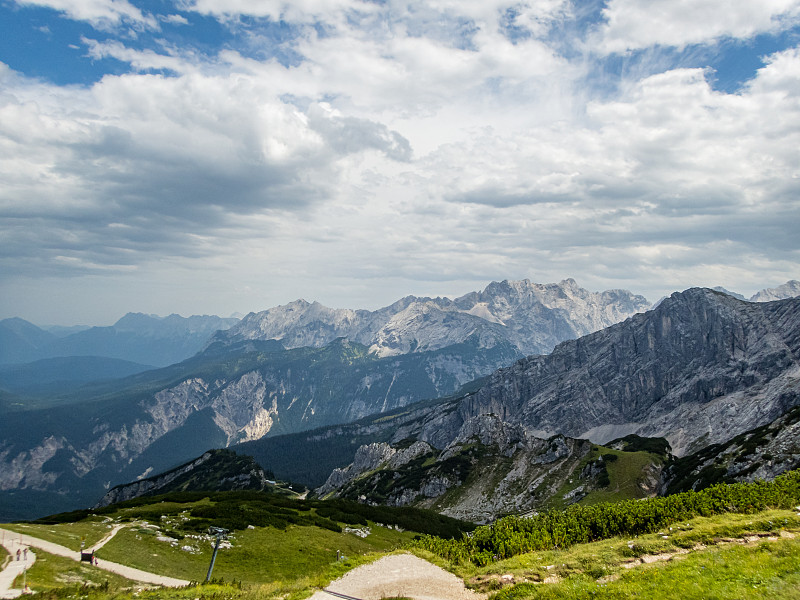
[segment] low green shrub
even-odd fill
[[[553,510],[526,518],[511,516],[501,519],[490,525],[477,528],[473,533],[459,539],[447,540],[432,536],[424,536],[416,540],[413,545],[429,551],[457,564],[473,563],[482,566],[493,560],[500,560],[528,552],[565,547],[622,535],[631,536],[654,532],[673,523],[699,516],[709,516],[725,513],[753,513],[769,508],[791,508],[800,503],[800,470],[786,473],[770,482],[759,481],[752,483],[718,484],[697,492],[691,491],[662,497],[585,506],[573,505],[562,511]]]

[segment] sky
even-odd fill
[[[302,298],[336,308],[380,308],[406,295],[455,297],[507,278],[553,283],[570,277],[589,290],[626,288],[651,300],[694,286],[721,286],[746,295],[800,276],[800,0],[425,0],[0,0],[0,318],[17,316],[39,324],[111,324],[127,312],[229,315],[257,311]]]

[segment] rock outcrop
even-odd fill
[[[180,491],[276,490],[276,484],[251,457],[238,455],[228,450],[212,450],[189,462],[176,468],[152,477],[144,478],[130,483],[117,486],[108,491],[94,507],[97,508],[143,496],[150,496]]]
[[[709,445],[696,453],[673,461],[666,468],[659,486],[659,493],[670,493],[700,488],[719,482],[751,482],[759,479],[770,480],[786,471],[800,467],[800,407],[796,407],[770,423],[738,435],[723,443]]]
[[[398,506],[411,505],[435,509],[443,514],[475,522],[487,522],[504,513],[532,510],[547,500],[564,485],[591,451],[593,446],[590,442],[556,436],[547,441],[529,436],[522,427],[505,423],[493,415],[481,415],[466,421],[450,445],[439,451],[423,442],[416,442],[406,450],[397,450],[386,444],[373,444],[359,449],[356,461],[347,468],[335,470],[324,485],[315,492],[322,496],[330,494],[363,502],[388,504]],[[394,459],[404,451],[406,455],[401,462]]]

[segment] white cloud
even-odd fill
[[[230,2],[199,0],[183,6],[233,24],[241,14],[295,19],[287,47],[299,57],[288,65],[229,48],[208,56],[159,41],[142,51],[115,40],[83,40],[91,59],[114,58],[132,66],[130,74],[105,77],[91,87],[61,87],[22,77],[0,63],[0,230],[0,268],[7,274],[39,273],[51,276],[112,277],[121,294],[132,295],[137,280],[158,291],[174,280],[188,286],[198,271],[209,280],[196,295],[219,299],[247,287],[248,301],[217,312],[258,309],[302,296],[341,306],[377,306],[406,293],[463,293],[492,279],[529,277],[546,282],[571,276],[592,289],[626,286],[652,297],[693,284],[760,287],[794,277],[800,260],[794,224],[800,221],[800,83],[800,54],[796,48],[770,56],[755,78],[733,95],[712,89],[705,70],[668,68],[643,78],[629,74],[613,97],[592,98],[583,61],[560,56],[550,43],[551,26],[571,9],[559,0],[533,3],[471,2]],[[611,19],[604,30],[606,50],[646,35],[647,23],[626,29]],[[705,27],[705,40],[731,34],[744,18],[734,3],[730,19]],[[773,3],[750,19],[753,28],[793,13]],[[129,310],[202,312],[206,308],[166,308],[128,305]],[[667,32],[670,44],[691,43]],[[681,18],[666,5],[667,21]],[[257,51],[257,27],[248,32]]]
[[[363,118],[343,117],[313,104],[303,110],[278,100],[267,81],[238,74],[219,76],[195,73],[174,77],[139,75],[107,77],[89,89],[58,87],[23,79],[4,67],[1,73],[4,91],[0,95],[0,177],[5,181],[0,196],[4,240],[3,270],[8,273],[41,269],[67,273],[93,272],[108,265],[136,265],[158,256],[201,256],[220,251],[220,244],[242,232],[229,229],[234,215],[283,214],[286,219],[331,198],[340,183],[341,162],[363,153],[377,152],[405,161],[411,153],[407,141],[391,129]],[[257,231],[249,234],[269,237],[270,232]]]
[[[767,270],[796,263],[798,255],[793,224],[800,222],[800,183],[795,175],[800,159],[800,95],[794,75],[800,64],[796,49],[772,57],[746,91],[736,95],[713,91],[700,70],[677,70],[653,76],[635,84],[618,100],[589,103],[586,121],[567,121],[521,129],[512,135],[486,130],[466,143],[444,146],[425,160],[426,196],[420,196],[418,211],[428,202],[437,207],[434,219],[417,223],[417,236],[431,248],[453,248],[436,263],[472,262],[480,272],[484,264],[503,263],[509,272],[524,273],[524,266],[562,265],[565,273],[579,271],[618,281],[634,276],[640,289],[678,288],[691,275],[695,283],[708,283],[699,272],[738,273],[752,267],[751,262],[771,263]],[[450,223],[447,236],[436,236],[437,223]],[[435,205],[435,198],[449,198],[449,206]]]
[[[600,51],[610,53],[641,49],[658,45],[682,48],[688,45],[711,43],[721,38],[727,37],[747,39],[759,33],[778,31],[797,23],[800,16],[800,1],[792,0],[611,0],[603,12],[606,22],[599,29],[597,37],[593,42]]]
[[[176,51],[169,49],[160,53],[153,50],[137,50],[126,47],[123,43],[115,40],[103,42],[82,37],[82,41],[87,47],[87,55],[94,59],[113,58],[129,64],[135,71],[166,70],[178,73],[196,72],[199,65],[195,64],[197,60],[195,56],[182,56]]]
[[[323,16],[329,17],[346,10],[373,10],[370,3],[359,0],[300,0],[289,2],[285,0],[185,0],[180,7],[186,10],[195,11],[202,14],[211,15],[226,18],[237,17],[241,15],[260,17],[267,17],[275,21],[283,20],[292,21],[304,21]]]
[[[179,14],[171,14],[169,15],[163,15],[159,17],[162,21],[174,25],[188,25],[190,21],[183,16]]]
[[[158,24],[154,17],[146,14],[126,0],[14,0],[20,6],[38,6],[50,8],[63,13],[71,19],[90,22],[93,26],[102,28],[119,24],[125,22],[154,29],[158,29]]]

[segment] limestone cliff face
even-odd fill
[[[580,444],[603,443],[631,434],[666,438],[677,457],[734,439],[734,456],[744,456],[741,450],[769,437],[757,455],[724,466],[729,478],[772,476],[798,463],[797,423],[779,419],[800,408],[800,298],[753,304],[707,289],[691,289],[666,299],[655,309],[593,334],[560,344],[550,355],[528,357],[493,373],[482,387],[470,394],[411,412],[394,420],[391,442],[414,439],[436,448],[436,464],[443,465],[455,457],[464,457],[465,440],[493,448],[492,471],[467,483],[458,469],[425,470],[399,478],[407,483],[392,493],[380,472],[329,484],[323,491],[370,498],[369,489],[377,489],[376,502],[429,504],[457,517],[484,518],[515,504],[517,513],[533,503],[532,496],[555,491],[538,490],[536,465],[556,464],[582,456]],[[659,489],[660,467],[653,466],[642,480],[642,489],[651,493]],[[715,453],[696,466],[698,473],[709,466],[720,470]],[[751,430],[774,422],[773,434],[753,437]],[[481,465],[487,462],[471,454],[467,460]],[[547,471],[548,480],[561,482],[552,471]]]
[[[800,298],[762,304],[748,303],[708,289],[692,289],[663,301],[658,308],[596,333],[560,344],[550,355],[524,358],[508,368],[497,370],[483,387],[412,427],[416,436],[437,446],[448,438],[470,417],[492,413],[509,422],[523,425],[529,433],[544,437],[558,434],[587,438],[599,444],[632,433],[647,437],[666,437],[678,456],[723,440],[773,420],[800,402]]]
[[[12,446],[6,441],[0,442],[0,463],[3,467],[0,471],[0,490],[28,487],[36,489],[44,489],[57,481],[58,474],[43,471],[42,467],[50,460],[67,444],[64,438],[51,435],[44,438],[40,443],[25,451],[15,453]]]
[[[322,496],[329,494],[365,502],[375,502],[399,506],[412,505],[434,509],[446,515],[477,522],[487,522],[504,513],[528,511],[550,498],[568,479],[592,449],[591,442],[557,436],[548,440],[540,439],[528,435],[522,427],[505,423],[493,415],[483,415],[467,420],[449,445],[439,452],[426,443],[419,441],[404,449],[396,449],[387,444],[373,444],[359,448],[353,464],[346,468],[334,470],[325,485],[315,491]]]

